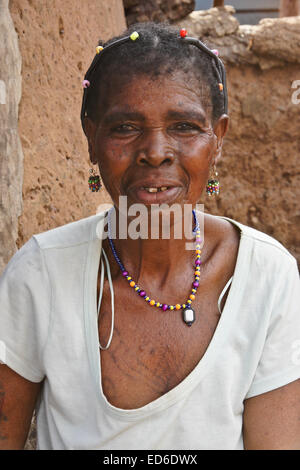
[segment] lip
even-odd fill
[[[135,201],[146,205],[149,204],[157,204],[166,203],[170,204],[175,201],[180,193],[183,189],[183,183],[164,177],[162,176],[144,178],[137,181],[128,186],[128,191]],[[151,193],[142,188],[149,188],[151,187],[155,188],[164,187],[168,187],[168,189],[161,192]]]
[[[167,187],[182,187],[182,185],[176,181],[173,180],[159,179],[156,178],[155,180],[148,179],[144,179],[134,183],[127,188],[130,190],[136,190],[140,188],[147,188],[154,187],[152,188]]]
[[[150,193],[142,187],[138,187],[132,188],[131,193],[136,201],[145,204],[153,204],[170,203],[174,201],[178,196],[182,189],[182,186],[173,186],[168,189],[163,191],[154,193]],[[148,186],[151,187],[161,187],[159,186]],[[169,186],[166,183],[165,186]]]

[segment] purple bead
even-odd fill
[[[143,297],[144,296],[146,295],[146,292],[142,290],[143,291],[140,291],[139,295]]]
[[[201,264],[201,262],[198,258],[195,262],[195,264],[196,266]]]
[[[125,276],[129,275],[128,274],[128,272],[127,271],[123,271],[122,275]]]
[[[165,312],[168,308],[168,305],[167,304],[163,304],[162,308]]]
[[[200,282],[196,281],[194,282],[193,283],[194,288],[195,287],[199,287],[199,283]]]
[[[83,80],[82,84],[83,88],[88,88],[90,86],[90,82],[87,80]]]

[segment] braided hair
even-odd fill
[[[96,54],[90,66],[85,75],[83,83],[84,91],[81,112],[81,123],[84,131],[84,116],[88,117],[94,121],[98,120],[100,98],[105,94],[105,87],[113,86],[112,76],[122,77],[126,80],[130,80],[140,74],[146,75],[154,78],[180,71],[186,74],[187,80],[196,78],[205,105],[211,108],[211,118],[214,123],[222,114],[227,113],[227,97],[226,74],[223,63],[216,53],[198,39],[187,36],[185,30],[179,31],[168,24],[148,22],[133,25],[121,35],[106,42],[99,41]]]

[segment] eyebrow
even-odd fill
[[[127,112],[117,111],[109,114],[104,117],[103,122],[103,123],[108,125],[116,123],[116,122],[129,120],[134,121],[145,121],[145,117],[140,113],[136,112]]]
[[[170,119],[181,120],[189,119],[196,120],[201,123],[204,124],[206,123],[206,117],[204,113],[200,111],[190,110],[192,109],[189,109],[180,111],[175,110],[171,110],[167,113],[167,117]]]
[[[110,125],[119,122],[128,120],[131,121],[136,121],[145,122],[146,120],[144,115],[140,113],[136,112],[116,111],[109,114],[104,117],[103,122],[106,125]],[[206,117],[203,112],[190,109],[180,111],[176,110],[169,110],[166,115],[167,119],[174,120],[184,120],[191,119],[200,122],[204,125],[206,122]]]

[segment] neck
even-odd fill
[[[137,283],[139,280],[148,281],[160,288],[171,279],[179,278],[184,268],[190,266],[191,273],[193,270],[193,265],[195,257],[194,246],[194,235],[192,231],[195,226],[193,215],[191,213],[185,228],[182,220],[171,216],[169,221],[165,221],[159,220],[158,224],[152,221],[148,215],[139,225],[131,219],[124,225],[124,219],[117,210],[115,213],[116,217],[111,217],[111,236],[117,254],[125,268]],[[109,248],[110,258],[116,267],[116,273],[121,271],[114,258],[111,248]],[[150,230],[144,229],[146,224]],[[144,238],[138,237],[139,232]]]

